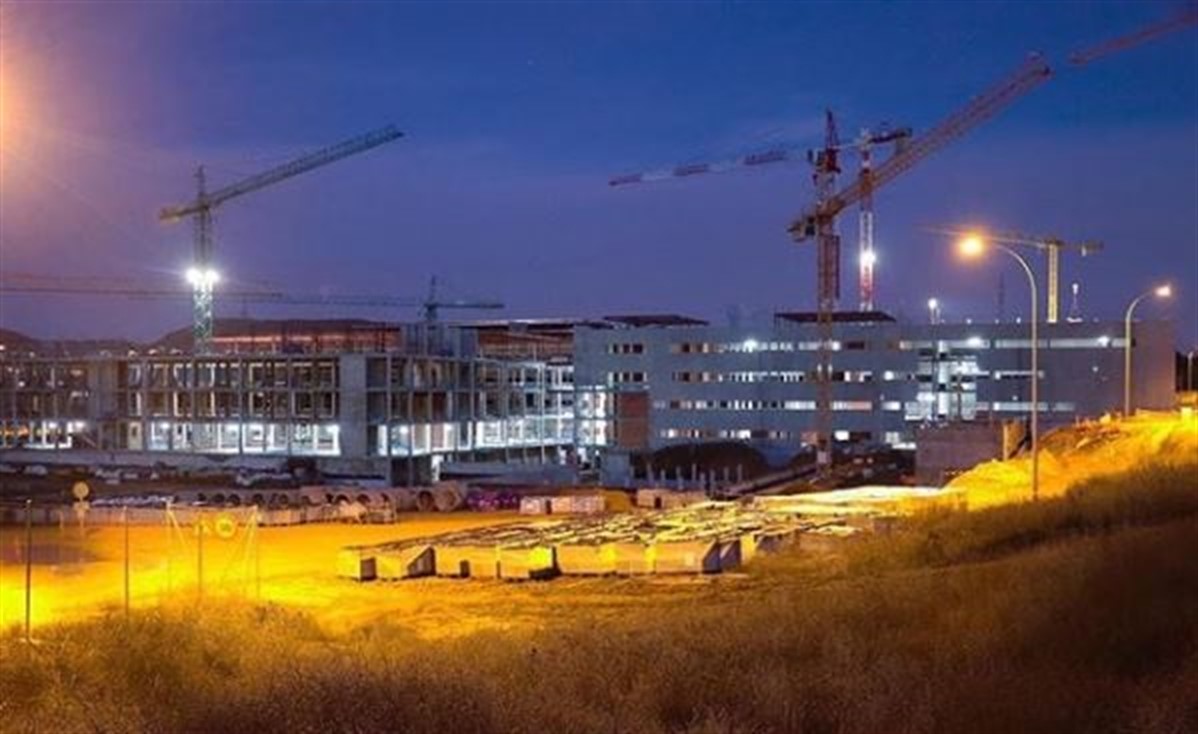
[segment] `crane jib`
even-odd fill
[[[1051,69],[1040,55],[1032,55],[1013,73],[983,94],[970,100],[966,105],[943,120],[925,134],[914,137],[904,149],[875,168],[868,184],[869,191],[877,190],[899,175],[996,114],[1024,94],[1045,81],[1051,76]],[[787,228],[797,241],[811,236],[810,222],[815,219],[835,217],[841,210],[860,201],[868,187],[859,178],[837,192],[824,204],[805,213]]]
[[[191,202],[162,209],[159,214],[160,220],[170,222],[211,209],[230,199],[265,187],[313,169],[370,149],[404,136],[393,124],[379,129],[302,156],[282,165],[204,195]]]

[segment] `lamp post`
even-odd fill
[[[940,323],[940,305],[938,299],[933,297],[928,300],[927,304],[929,312],[929,322],[934,325]]]
[[[1038,425],[1039,401],[1039,379],[1038,298],[1036,279],[1031,267],[1024,257],[1014,250],[999,242],[988,242],[978,235],[968,235],[959,242],[958,247],[960,253],[966,258],[976,258],[982,256],[988,247],[993,247],[1004,252],[1016,260],[1022,268],[1028,279],[1030,296],[1031,348],[1031,386],[1030,437],[1032,465],[1032,501],[1038,500],[1039,490]]]
[[[1147,297],[1152,296],[1163,299],[1172,296],[1172,287],[1168,284],[1162,284],[1135,297],[1129,304],[1125,314],[1124,325],[1124,387],[1123,414],[1125,419],[1131,417],[1132,413],[1132,320],[1135,308]]]

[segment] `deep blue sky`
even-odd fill
[[[124,276],[148,282],[176,277],[190,258],[190,229],[155,222],[158,207],[190,196],[193,165],[206,162],[217,184],[388,122],[399,124],[408,138],[225,205],[218,220],[218,263],[230,278],[302,291],[328,290],[419,296],[430,274],[441,274],[453,295],[503,299],[514,316],[595,316],[613,312],[676,311],[722,320],[733,307],[749,314],[813,306],[814,252],[789,243],[784,226],[812,198],[808,171],[800,164],[621,189],[605,186],[612,173],[750,152],[776,142],[803,145],[818,142],[823,107],[835,109],[845,136],[881,119],[925,129],[1015,67],[1029,50],[1043,51],[1059,72],[1049,83],[878,194],[879,292],[884,308],[918,318],[929,295],[940,297],[950,318],[993,318],[998,273],[1006,273],[1008,314],[1027,313],[1027,291],[1010,261],[963,265],[922,224],[965,221],[1107,243],[1101,256],[1065,264],[1065,280],[1081,279],[1087,316],[1116,317],[1130,297],[1165,276],[1175,281],[1181,296],[1165,309],[1146,304],[1144,313],[1174,317],[1184,349],[1198,345],[1198,36],[1192,28],[1078,70],[1065,64],[1067,52],[1175,13],[1179,3],[741,3],[256,3],[214,2],[92,3],[0,1],[0,269]],[[9,298],[0,300],[0,325],[42,335],[150,337],[188,321],[187,304]],[[850,306],[855,299],[854,261],[846,254],[843,285]],[[841,222],[848,253],[855,234],[855,215]]]

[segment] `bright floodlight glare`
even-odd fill
[[[1167,298],[1172,296],[1172,289],[1170,284],[1165,284],[1157,287],[1154,291],[1155,295],[1159,298]]]
[[[936,310],[939,306],[938,299],[934,298],[930,298],[927,303],[929,310]]]
[[[876,252],[872,250],[867,250],[861,253],[860,259],[862,264],[869,266],[876,264],[877,260]]]
[[[199,287],[205,285],[212,286],[220,281],[220,276],[218,272],[212,269],[208,269],[202,270],[195,267],[189,267],[186,272],[185,277],[187,282],[194,287]]]
[[[958,244],[958,249],[962,256],[971,258],[976,257],[981,255],[985,249],[985,243],[981,236],[974,234],[963,237]]]
[[[746,339],[743,345],[745,351],[750,352],[755,352],[758,348],[759,344],[757,340],[752,338],[748,338],[750,339]]]

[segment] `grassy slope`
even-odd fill
[[[631,605],[624,619],[573,617],[537,634],[486,634],[439,643],[420,642],[398,620],[331,637],[305,616],[279,609],[221,609],[219,618],[180,610],[137,614],[127,627],[120,619],[55,628],[33,649],[5,639],[0,646],[0,731],[314,732],[335,731],[488,732],[883,732],[1198,731],[1198,464],[1184,463],[1093,480],[1063,499],[973,513],[924,516],[893,536],[866,540],[833,559],[794,553],[763,559],[732,592],[707,594],[703,605]]]
[[[1149,457],[1158,464],[1198,458],[1198,417],[1166,413],[1146,413],[1127,420],[1107,420],[1091,421],[1050,431],[1042,437],[1040,453],[1041,498],[1060,496],[1078,482],[1127,472]],[[1017,457],[1008,460],[986,462],[955,478],[948,486],[964,492],[970,508],[976,509],[1030,499],[1031,462],[1026,450]]]

